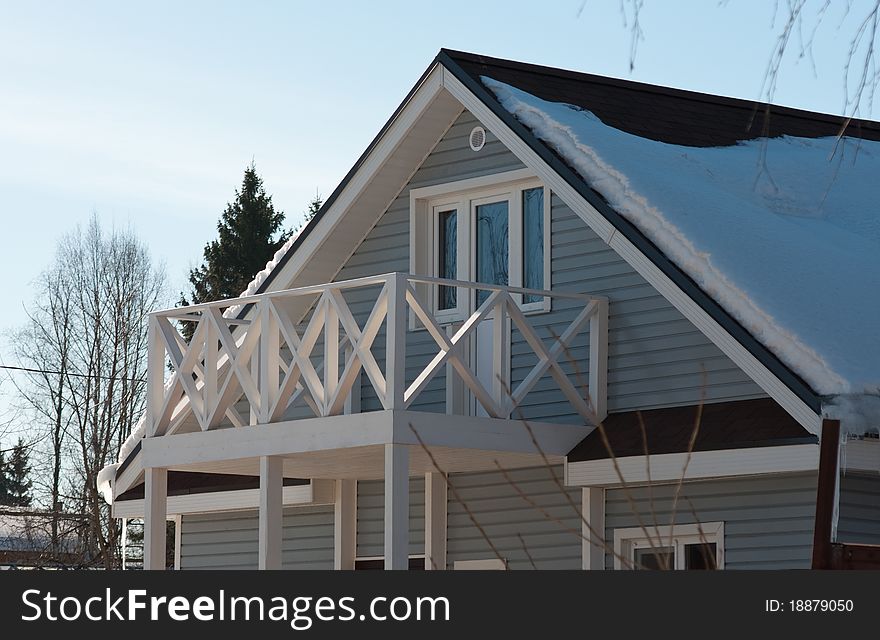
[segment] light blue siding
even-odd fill
[[[188,515],[182,516],[181,545],[181,569],[256,569],[258,561],[258,516],[255,510]],[[334,515],[332,506],[285,508],[283,526],[282,564],[283,569],[332,569],[334,548]]]
[[[810,568],[817,478],[813,473],[731,479],[722,479],[688,483],[682,486],[675,511],[675,524],[724,522],[724,537],[725,569],[783,569]],[[673,520],[673,505],[677,487],[673,484],[657,486],[607,490],[606,495],[606,541],[613,546],[614,529],[647,527],[670,524]],[[613,568],[613,557],[606,553],[606,567]]]
[[[856,474],[849,472],[841,476],[837,541],[845,543],[880,544],[880,474]]]
[[[594,233],[554,194],[551,201],[551,289],[602,295],[610,298],[609,347],[609,411],[616,411],[718,401],[754,398],[766,395],[745,374]],[[522,168],[522,164],[490,133],[484,150],[475,153],[468,148],[467,135],[477,121],[465,111],[455,123],[336,276],[336,281],[395,271],[409,271],[409,189]],[[522,407],[523,418],[559,421],[577,419],[549,376],[538,383]],[[561,333],[579,310],[570,302],[557,300],[551,313],[531,317],[539,334],[548,342]],[[413,332],[408,339],[408,377],[411,381],[433,354],[432,341],[424,332]],[[511,348],[511,378],[514,386],[525,377],[536,358],[516,331]],[[411,408],[439,412],[444,411],[445,380],[439,375]],[[573,377],[588,370],[588,336],[584,333],[570,351],[563,366]],[[356,317],[362,323],[371,309],[377,291],[363,290],[346,295]],[[380,407],[368,383],[364,385],[363,409],[375,410]],[[382,358],[381,337],[375,355]]]

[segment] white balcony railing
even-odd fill
[[[549,374],[575,411],[590,425],[605,415],[608,300],[594,296],[488,285],[395,273],[307,287],[151,313],[146,435],[157,436],[173,432],[186,420],[194,420],[202,430],[283,421],[289,409],[300,401],[317,417],[345,413],[347,399],[360,392],[362,371],[383,409],[409,409],[441,371],[450,368],[488,417],[505,418],[513,416],[540,379]],[[441,325],[417,291],[435,291],[439,286],[454,287],[474,301],[477,289],[489,294],[474,312],[454,323]],[[526,315],[517,302],[524,295],[565,299],[575,315],[560,334],[542,340],[532,322],[541,315]],[[507,381],[512,331],[531,349],[534,364],[512,389]],[[419,330],[431,338],[428,363],[407,383],[407,338]],[[576,340],[589,326],[589,366],[575,368],[575,375],[565,372],[563,365]],[[472,344],[479,325],[491,322],[491,364],[476,365]],[[377,292],[363,323],[357,321],[345,296],[360,290]],[[224,316],[224,310],[237,305],[252,305],[245,319]],[[194,323],[194,334],[187,344],[174,321]],[[454,412],[448,392],[446,413]],[[171,375],[166,382],[166,363],[170,361]],[[378,361],[373,349],[384,352]],[[249,406],[247,417],[238,409]],[[424,348],[420,348],[420,362],[424,362]]]

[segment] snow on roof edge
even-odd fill
[[[641,194],[631,188],[628,177],[605,162],[598,152],[580,140],[572,129],[559,123],[539,108],[520,98],[517,94],[530,95],[509,85],[482,75],[481,80],[494,94],[502,106],[572,165],[575,170],[594,188],[605,197],[615,210],[633,223],[725,309],[737,318],[762,344],[775,346],[772,350],[797,372],[814,388],[828,395],[845,394],[850,391],[848,382],[834,371],[819,353],[774,323],[773,319],[753,302],[748,295],[727,278],[687,237]]]

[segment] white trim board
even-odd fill
[[[259,508],[259,488],[254,489],[221,491],[167,497],[167,513],[169,517],[184,514],[205,513]],[[327,480],[314,480],[309,484],[282,487],[283,506],[300,506],[324,504],[334,504],[334,482]],[[117,501],[112,505],[112,515],[116,518],[144,518],[144,499]]]
[[[614,570],[624,569],[622,558],[633,560],[633,551],[637,547],[654,549],[671,545],[675,549],[674,560],[676,570],[685,570],[685,563],[681,553],[685,545],[696,544],[703,542],[716,544],[716,565],[719,570],[724,569],[724,553],[725,541],[723,520],[717,522],[652,526],[646,527],[618,528],[614,530]],[[650,536],[646,536],[646,531]]]
[[[803,444],[695,452],[691,454],[681,453],[650,455],[649,461],[645,456],[618,457],[616,470],[612,459],[569,462],[565,464],[565,482],[567,486],[612,487],[640,484],[677,482],[682,479],[689,480],[783,473],[818,471],[819,447],[815,444]],[[648,472],[648,460],[650,463],[650,478]]]
[[[806,429],[817,436],[820,432],[821,418],[786,385],[665,274],[606,219],[495,114],[492,110],[460,82],[451,72],[443,67],[442,84],[468,110],[575,212],[588,224],[590,228],[656,289],[756,383]]]

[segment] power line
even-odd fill
[[[144,379],[121,377],[106,376],[57,371],[40,369],[8,365],[0,365],[0,369],[33,373],[39,373],[51,375],[62,375],[83,378],[95,378],[105,380],[125,381],[134,382],[147,382]]]

